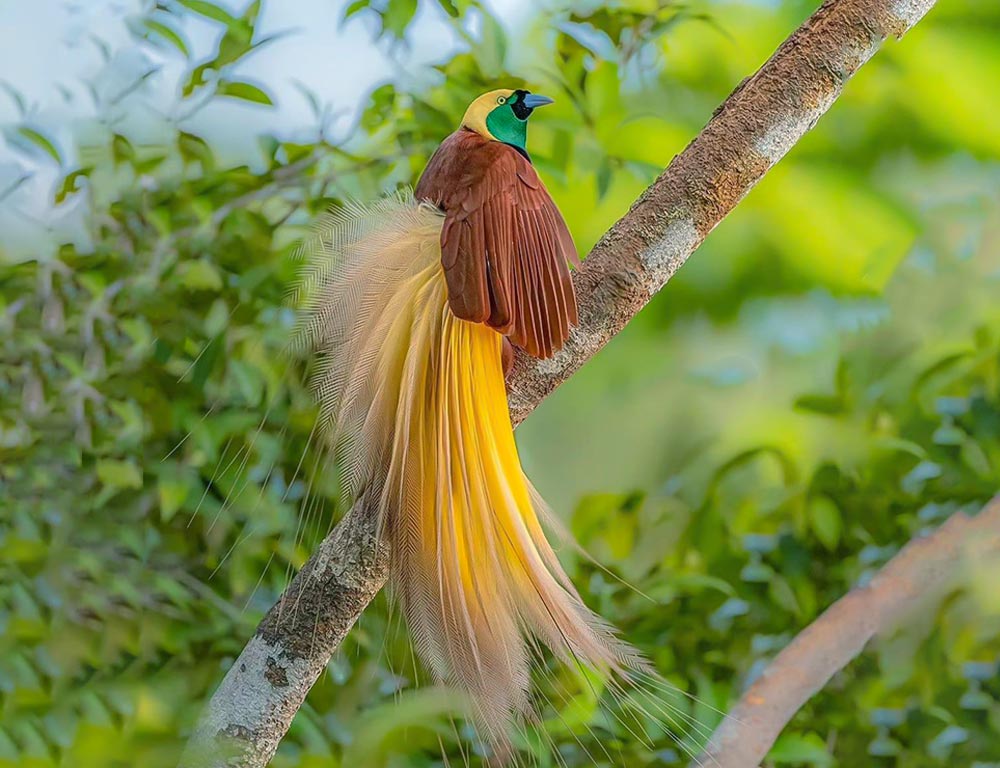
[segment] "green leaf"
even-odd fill
[[[507,42],[503,27],[493,16],[484,10],[482,17],[482,31],[479,43],[474,50],[475,57],[484,74],[490,77],[498,76],[502,72],[506,56]]]
[[[791,586],[783,576],[776,574],[769,581],[768,593],[772,601],[783,608],[790,613],[801,616],[802,612],[801,606]]]
[[[61,154],[53,142],[49,138],[39,131],[33,128],[26,126],[21,126],[16,129],[17,136],[23,139],[22,145],[26,142],[27,145],[39,149],[54,160],[58,164],[62,163]]]
[[[209,62],[211,68],[220,71],[226,66],[235,62],[245,55],[266,42],[262,41],[255,45],[252,43],[253,29],[248,23],[240,21],[235,26],[228,29],[220,42],[218,53],[215,59]]]
[[[97,462],[96,467],[97,476],[104,486],[115,490],[126,489],[137,489],[142,487],[142,471],[133,460],[116,460],[106,459]]]
[[[599,201],[603,199],[609,190],[613,177],[613,168],[609,158],[605,158],[602,162],[598,169],[596,178],[597,184],[597,193]]]
[[[136,155],[135,150],[131,142],[123,135],[116,133],[112,139],[112,155],[116,165],[124,162],[127,163],[134,161]]]
[[[198,356],[192,370],[191,382],[194,387],[201,390],[215,366],[218,360],[223,347],[223,337],[221,334],[214,337],[201,352]]]
[[[389,0],[387,7],[382,13],[383,30],[391,34],[398,39],[402,39],[408,26],[415,15],[418,5],[417,0]]]
[[[777,460],[783,475],[785,483],[789,484],[795,481],[798,475],[796,465],[788,455],[780,447],[764,445],[743,450],[725,462],[716,469],[711,479],[709,488],[712,493],[729,474],[745,467],[763,456],[770,456]]]
[[[170,43],[182,53],[186,57],[190,57],[190,52],[187,43],[180,33],[166,24],[154,19],[145,19],[144,24],[149,32],[159,36]]]
[[[65,201],[68,196],[78,191],[77,181],[81,179],[88,177],[94,167],[85,167],[74,171],[64,177],[63,181],[55,195],[54,200],[57,205]]]
[[[840,415],[846,412],[846,405],[843,397],[839,395],[806,394],[799,397],[794,401],[794,407],[799,410],[830,416]]]
[[[574,538],[590,546],[602,542],[615,551],[616,557],[625,557],[632,548],[635,529],[635,513],[642,505],[644,496],[637,493],[624,494],[614,493],[590,493],[582,499],[574,512],[571,523]],[[608,525],[609,520],[615,520],[615,526]]]
[[[193,69],[189,77],[182,87],[182,95],[186,97],[190,96],[196,90],[204,85],[208,82],[206,74],[214,71],[214,62],[207,62],[199,65]]]
[[[200,137],[193,134],[181,131],[178,135],[178,149],[182,157],[187,160],[195,160],[200,162],[205,169],[211,169],[214,165],[214,156],[211,149],[205,140]]]
[[[672,585],[680,591],[693,594],[708,589],[715,590],[729,597],[736,597],[736,591],[732,585],[723,579],[706,574],[701,574],[693,573],[679,573],[672,576],[670,580]]]
[[[220,81],[218,87],[217,93],[221,96],[230,97],[265,105],[273,106],[272,100],[263,90],[256,86],[246,82],[232,81]]]
[[[438,0],[439,4],[451,18],[458,18],[460,15],[460,10],[453,0]]]
[[[918,390],[936,376],[954,367],[972,357],[972,351],[962,351],[945,356],[928,367],[918,376],[914,383],[913,390]]]
[[[357,14],[359,12],[366,9],[370,6],[370,0],[356,0],[348,6],[344,12],[342,19],[346,20]]]
[[[10,765],[15,765],[19,763],[23,754],[18,746],[2,728],[0,728],[0,759],[8,761]]]
[[[181,476],[176,473],[165,473],[158,479],[158,492],[161,520],[166,523],[171,520],[187,499],[190,488],[189,483]]]
[[[960,451],[963,462],[975,473],[979,476],[985,478],[991,477],[992,473],[992,468],[989,460],[979,443],[970,438],[964,442]]]
[[[883,451],[905,453],[922,460],[927,458],[927,451],[920,445],[912,441],[898,438],[887,437],[873,441],[873,446]]]
[[[247,7],[242,16],[241,20],[251,25],[255,24],[261,7],[261,0],[253,0]]]
[[[223,285],[222,277],[218,268],[210,262],[205,260],[193,260],[184,263],[179,267],[178,272],[180,283],[184,287],[194,291],[203,290],[209,290],[216,291],[221,289]]]
[[[231,380],[238,392],[249,406],[254,407],[259,403],[263,394],[264,380],[253,367],[234,360],[229,363],[228,369],[229,377],[227,384]]]
[[[834,502],[825,496],[816,496],[810,500],[808,508],[808,516],[811,529],[826,549],[831,551],[836,549],[839,543],[842,530],[842,517],[839,509]]]
[[[814,733],[801,734],[787,733],[779,737],[768,755],[769,761],[781,764],[804,764],[818,766],[829,766],[833,764],[833,759],[826,745],[820,737]]]
[[[851,375],[848,362],[845,358],[841,357],[838,362],[835,377],[835,384],[837,393],[841,395],[846,395],[849,390],[850,385]]]
[[[224,24],[228,26],[236,24],[240,21],[220,7],[205,0],[179,0],[180,3],[191,10],[201,15]]]

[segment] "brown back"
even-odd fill
[[[579,318],[568,264],[579,264],[576,247],[561,215],[529,160],[514,148],[463,128],[450,135],[433,155],[419,181],[415,193],[416,199],[429,201],[443,210],[446,217],[441,236],[442,263],[446,278],[450,308],[458,318],[490,325],[535,357],[546,358],[561,347]]]

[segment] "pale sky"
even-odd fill
[[[179,52],[169,50],[145,52],[136,47],[126,27],[146,4],[141,0],[0,0],[0,191],[0,261],[44,239],[44,231],[73,229],[81,211],[54,210],[50,203],[54,187],[63,172],[76,168],[75,141],[98,129],[94,118],[110,110],[97,108],[87,83],[104,104],[121,96],[140,73],[157,66],[160,70],[139,89],[121,98],[111,111],[117,128],[128,135],[153,138],[166,117],[178,117],[177,84],[187,66]],[[334,136],[347,131],[366,94],[381,81],[431,77],[428,65],[448,55],[459,44],[437,3],[423,0],[405,48],[373,40],[374,20],[361,13],[343,26],[340,22],[346,0],[264,0],[256,35],[287,34],[241,62],[235,72],[250,82],[266,83],[276,107],[268,108],[224,98],[182,122],[183,127],[210,140],[230,162],[251,159],[259,135],[269,133],[291,138],[314,131],[316,122],[297,84],[306,87],[340,116],[333,128]],[[27,158],[11,146],[12,131],[24,123],[50,136],[64,157],[62,169],[41,152]],[[183,31],[196,62],[210,55],[222,25],[188,14]],[[491,0],[490,8],[509,25],[531,12],[531,0]],[[8,86],[22,94],[28,112],[23,119]],[[249,0],[216,0],[217,4],[238,12]],[[12,193],[9,187],[26,174],[31,177]]]

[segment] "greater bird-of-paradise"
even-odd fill
[[[545,359],[564,344],[578,315],[569,265],[577,262],[576,250],[564,220],[534,168],[526,148],[526,127],[533,110],[552,100],[520,89],[489,91],[471,103],[458,130],[445,139],[426,166],[413,195],[403,194],[367,206],[351,205],[329,216],[306,246],[307,263],[299,293],[304,312],[299,329],[304,346],[320,357],[312,383],[340,464],[346,496],[374,493],[391,551],[391,583],[401,603],[419,655],[437,678],[470,692],[478,723],[499,741],[505,724],[529,712],[530,667],[542,643],[562,660],[624,675],[645,669],[646,661],[585,605],[563,570],[539,523],[546,508],[521,469],[508,411],[504,375],[512,344]]]

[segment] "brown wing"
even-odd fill
[[[570,326],[577,322],[576,303],[568,263],[578,263],[576,250],[564,220],[529,161],[510,146],[486,140],[474,132],[462,130],[448,138],[438,150],[418,184],[415,196],[438,204],[446,214],[441,236],[442,258],[452,311],[462,319],[488,323],[535,357],[548,357],[566,341]]]

